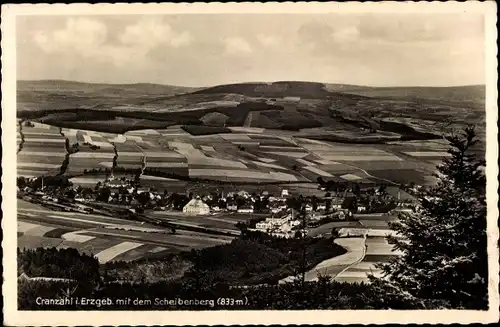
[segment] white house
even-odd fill
[[[273,228],[273,226],[270,222],[266,220],[267,221],[263,221],[256,224],[256,229],[263,231],[267,231],[269,229]]]
[[[273,214],[278,213],[282,211],[282,208],[280,207],[273,207],[272,206],[271,211]]]
[[[289,196],[289,191],[287,189],[283,189],[281,193],[281,196],[284,197]]]
[[[256,224],[256,228],[260,230],[276,229],[283,225],[289,221],[289,216],[283,216],[285,217],[277,218],[266,218],[266,220],[258,223]]]
[[[247,191],[243,190],[240,191],[236,194],[241,197],[244,197],[245,199],[250,197],[250,195]]]
[[[342,208],[343,198],[335,197],[332,200],[331,208],[337,210]]]
[[[245,205],[237,209],[237,212],[240,213],[253,213],[254,211],[253,206],[251,206]]]
[[[366,211],[366,207],[364,206],[359,206],[357,208],[359,213],[360,212],[365,212]]]
[[[183,213],[189,215],[204,215],[209,214],[210,210],[209,206],[200,199],[196,198],[189,201],[183,208]]]

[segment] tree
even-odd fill
[[[66,198],[73,200],[74,200],[75,196],[76,198],[76,193],[72,188],[68,188],[65,192],[64,194]]]
[[[107,186],[100,189],[98,194],[95,201],[108,202],[109,198],[111,194],[111,189]]]
[[[361,189],[359,184],[358,183],[354,183],[353,188],[353,194],[357,196],[355,197],[360,197],[361,195]]]
[[[318,203],[318,199],[316,195],[313,195],[311,199],[311,203],[312,209],[313,211],[317,211]]]
[[[17,185],[20,189],[24,188],[27,184],[27,179],[24,177],[21,176],[17,177]]]
[[[147,205],[149,203],[150,199],[150,193],[148,192],[142,192],[138,194],[136,198],[139,203],[143,206]]]
[[[87,197],[91,197],[94,193],[94,192],[91,188],[87,187],[86,187],[82,189],[81,192],[82,197],[86,198]]]
[[[387,190],[387,185],[386,183],[382,183],[379,188],[378,191],[378,192],[382,194],[386,194]]]
[[[387,278],[383,279],[371,277],[375,286],[391,299],[401,298],[424,307],[434,306],[475,309],[485,309],[487,305],[487,282],[488,278],[486,224],[485,184],[486,180],[481,168],[485,164],[485,160],[478,160],[469,150],[476,142],[474,128],[466,128],[462,135],[447,137],[452,147],[448,150],[452,157],[444,159],[442,164],[438,166],[438,184],[418,193],[420,208],[414,213],[401,215],[399,221],[390,223],[390,227],[405,238],[389,237],[389,241],[405,254],[386,264],[379,264]]]

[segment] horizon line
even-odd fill
[[[375,85],[357,84],[334,82],[324,82],[300,80],[285,80],[263,81],[227,82],[228,83],[200,86],[191,86],[172,84],[167,83],[145,82],[116,83],[104,82],[93,82],[77,80],[57,79],[45,78],[47,79],[16,79],[16,82],[42,82],[46,81],[69,82],[86,84],[107,85],[131,85],[146,84],[164,86],[191,88],[207,88],[225,85],[241,84],[262,83],[292,82],[313,83],[329,84],[338,85],[358,87],[385,88],[437,88],[460,87],[482,86],[486,86],[486,83],[480,84],[468,84],[446,85],[442,85],[438,86],[434,85]]]

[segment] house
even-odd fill
[[[287,189],[283,189],[281,193],[282,198],[283,197],[285,197],[289,196],[289,191]]]
[[[237,212],[240,213],[253,213],[254,211],[253,206],[249,205],[244,205],[242,206],[238,208],[237,207]]]
[[[200,199],[198,198],[194,198],[189,201],[183,208],[183,213],[189,215],[204,215],[209,214],[210,210],[209,206]]]
[[[280,207],[274,207],[276,206],[270,208],[271,213],[276,214],[274,213],[278,213],[282,211],[282,208]]]
[[[362,205],[360,205],[357,207],[357,211],[360,212],[365,212],[367,210],[366,206]]]
[[[267,219],[266,221],[260,222],[256,224],[256,229],[261,231],[265,231],[269,230],[273,228],[273,226]]]
[[[237,195],[246,199],[250,197],[250,195],[247,191],[243,190],[242,190],[238,192]]]
[[[228,211],[237,211],[238,208],[236,204],[234,203],[227,203],[227,207],[226,207]]]
[[[204,200],[205,202],[213,200],[213,199],[212,195],[208,194],[207,196],[206,194],[203,198],[203,202]]]
[[[331,208],[337,210],[341,209],[342,207],[343,199],[338,197],[334,197],[332,200]]]

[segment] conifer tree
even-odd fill
[[[390,227],[398,233],[401,237],[389,237],[389,242],[404,253],[401,257],[397,257],[389,263],[379,265],[385,274],[380,278],[370,277],[373,283],[383,294],[384,299],[390,302],[398,301],[425,308],[434,307],[443,307],[477,309],[487,309],[487,287],[488,281],[485,190],[486,181],[483,169],[486,160],[477,158],[470,150],[477,142],[473,127],[467,127],[462,134],[447,137],[451,147],[448,152],[451,156],[445,159],[437,168],[438,184],[420,192],[418,196],[420,204],[415,213],[401,215],[398,221],[390,223]]]

